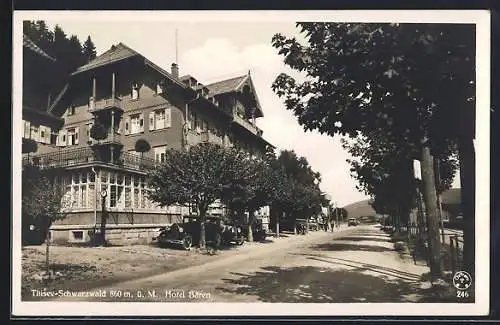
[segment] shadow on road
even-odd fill
[[[357,232],[353,232],[352,235],[359,236],[366,236],[382,238],[390,239],[392,237],[389,235],[384,233],[378,232],[373,232],[361,231]]]
[[[338,270],[309,266],[287,268],[275,267],[265,267],[253,274],[231,273],[231,275],[240,277],[236,279],[223,279],[225,285],[216,289],[222,292],[233,294],[257,296],[259,301],[266,302],[298,303],[373,302],[413,302],[422,301],[424,295],[430,297],[429,292],[424,292],[415,285],[402,280],[389,281],[385,278],[362,273],[358,270]],[[423,300],[429,301],[428,298]]]
[[[388,242],[386,243],[390,242],[390,238],[388,237],[384,237],[372,235],[365,235],[363,236],[346,236],[342,237],[342,240],[353,241],[365,241]]]
[[[409,282],[419,282],[421,279],[421,275],[406,272],[395,269],[372,264],[364,263],[346,259],[325,256],[319,255],[308,256],[308,259],[315,260],[332,264],[339,265],[347,266],[358,272],[368,271],[376,273],[382,276],[386,276],[403,280]]]
[[[386,252],[393,251],[393,248],[379,246],[367,245],[363,245],[343,243],[325,243],[323,244],[319,244],[311,246],[310,248],[315,250],[326,251],[363,251],[382,252]],[[365,239],[368,240],[370,239]]]

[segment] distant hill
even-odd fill
[[[369,203],[371,201],[368,199],[349,204],[343,208],[347,210],[349,217],[374,216],[376,215],[376,213]],[[445,191],[442,195],[442,203],[445,205],[456,205],[460,204],[461,196],[461,192],[460,188],[454,188]]]
[[[443,204],[452,205],[456,205],[461,203],[461,189],[459,188],[454,188],[447,190],[442,193],[441,198]]]
[[[375,216],[376,214],[375,210],[373,209],[369,203],[370,199],[364,200],[353,203],[343,207],[346,209],[348,213],[348,217],[352,217],[371,216]]]

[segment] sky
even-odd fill
[[[98,55],[109,49],[112,45],[121,42],[130,47],[169,72],[172,63],[177,61],[181,75],[190,74],[205,84],[250,72],[265,116],[256,120],[257,124],[263,131],[264,138],[276,146],[278,150],[292,149],[300,156],[306,157],[313,169],[320,172],[322,177],[321,190],[327,193],[338,206],[343,206],[369,198],[355,188],[356,182],[350,175],[350,165],[345,161],[351,156],[342,149],[339,136],[332,137],[314,132],[305,132],[291,112],[286,110],[283,101],[272,91],[271,86],[276,77],[282,72],[298,77],[299,75],[285,66],[282,59],[271,45],[272,36],[278,32],[288,36],[302,37],[293,22],[228,22],[172,21],[93,21],[73,19],[54,20],[44,19],[52,29],[58,23],[67,35],[76,35],[82,43],[90,36],[96,47]],[[458,177],[452,187],[459,187]]]

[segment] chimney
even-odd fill
[[[176,63],[172,63],[171,69],[171,73],[174,78],[177,79],[179,78],[179,69],[177,64]]]

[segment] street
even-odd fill
[[[223,252],[205,265],[190,267],[158,275],[120,283],[109,287],[92,290],[106,293],[104,297],[60,297],[59,300],[102,301],[158,301],[181,302],[303,302],[327,303],[336,302],[388,302],[419,301],[420,275],[428,270],[425,265],[415,265],[405,253],[396,251],[390,237],[375,225],[364,225],[355,227],[344,227],[332,232],[312,232],[305,236],[293,235],[258,248],[246,244],[238,250]]]

